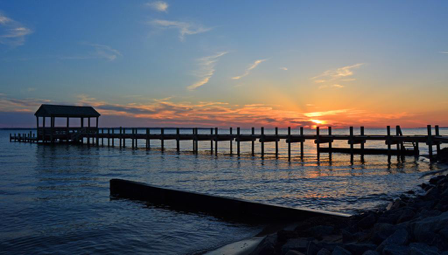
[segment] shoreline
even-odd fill
[[[439,175],[431,178],[428,182],[418,185],[423,191],[424,195],[418,195],[412,190],[404,193],[398,198],[387,205],[352,216],[346,221],[326,222],[318,217],[302,221],[294,229],[286,228],[267,235],[252,251],[240,254],[308,255],[345,254],[347,255],[404,254],[441,254],[448,255],[448,175]]]

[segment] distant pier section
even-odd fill
[[[48,105],[44,104],[35,112],[37,128],[37,133],[10,134],[10,141],[19,142],[27,142],[43,144],[68,143],[75,144],[85,144],[95,146],[126,147],[126,142],[130,142],[131,148],[136,148],[139,141],[144,143],[147,150],[151,149],[151,140],[160,140],[160,150],[165,151],[164,141],[174,140],[176,144],[176,150],[180,152],[180,141],[192,141],[192,151],[198,154],[198,141],[209,141],[211,154],[218,155],[218,143],[228,143],[230,155],[241,155],[241,143],[251,143],[251,154],[255,157],[255,141],[261,143],[260,158],[265,159],[265,143],[275,143],[275,158],[279,157],[279,141],[287,142],[288,150],[288,160],[291,160],[291,146],[297,143],[300,147],[300,158],[304,159],[304,142],[311,139],[316,145],[318,161],[321,153],[328,153],[331,161],[332,153],[349,153],[353,161],[353,154],[360,154],[362,158],[368,154],[384,154],[390,156],[395,155],[400,156],[419,155],[419,143],[428,146],[429,159],[435,159],[433,147],[437,147],[435,152],[439,153],[441,144],[448,143],[448,136],[440,135],[439,126],[435,126],[433,135],[431,125],[427,125],[427,135],[404,135],[400,127],[396,125],[394,135],[388,125],[386,135],[371,135],[365,134],[364,127],[360,127],[360,135],[354,135],[353,127],[349,127],[349,135],[338,135],[332,134],[332,128],[328,127],[325,134],[321,133],[321,129],[317,127],[314,134],[305,134],[303,127],[298,128],[299,134],[292,134],[290,126],[287,130],[287,134],[279,134],[279,129],[275,127],[274,134],[266,134],[263,126],[257,134],[253,127],[250,134],[242,134],[239,126],[235,131],[232,127],[226,132],[220,134],[218,128],[98,128],[100,114],[91,106],[74,106]],[[384,141],[385,145],[384,149],[365,148],[365,144],[369,141]],[[347,141],[348,148],[333,148],[333,141]],[[55,126],[56,118],[64,120],[65,126]],[[75,119],[79,122],[78,127],[70,126],[70,119]],[[159,130],[159,133],[151,133],[155,129]],[[45,122],[49,118],[49,125]],[[236,152],[234,147],[236,142]]]

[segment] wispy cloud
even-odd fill
[[[443,51],[439,53],[445,54],[448,54],[448,52],[447,51]]]
[[[122,56],[122,54],[117,50],[107,45],[96,44],[88,43],[80,43],[83,45],[90,46],[92,50],[86,54],[73,56],[64,56],[59,58],[64,59],[75,59],[73,60],[80,59],[105,59],[109,61],[113,61],[117,59],[117,57]]]
[[[261,104],[234,105],[224,102],[209,101],[203,102],[182,102],[172,98],[154,99],[137,103],[119,104],[97,99],[87,95],[78,95],[77,100],[69,104],[82,105],[89,105],[95,107],[102,115],[102,125],[115,126],[119,125],[132,126],[182,126],[186,127],[209,126],[213,127],[217,126],[226,127],[232,126],[251,127],[255,123],[260,126],[271,127],[282,127],[295,126],[314,127],[318,125],[330,125],[335,128],[359,125],[374,127],[385,127],[392,120],[405,126],[423,126],[430,119],[440,116],[440,112],[428,112],[416,119],[415,114],[404,112],[375,112],[359,109],[331,109],[320,111],[312,111],[303,113],[296,110],[279,109],[278,106]],[[14,98],[0,93],[0,112],[3,116],[31,116],[29,126],[34,125],[32,115],[42,103],[66,104],[68,102],[54,102],[49,100],[32,98]],[[0,122],[0,126],[14,126],[14,118],[2,118]],[[9,113],[17,115],[4,115]],[[26,115],[20,115],[20,113],[26,113]]]
[[[341,109],[339,110],[334,110],[318,112],[313,112],[305,113],[304,115],[307,117],[320,117],[330,115],[335,115],[348,112],[350,110],[348,109]]]
[[[169,6],[168,3],[167,3],[163,1],[154,1],[156,2],[151,2],[146,4],[146,5],[155,10],[161,12],[167,12]]]
[[[162,28],[168,28],[175,29],[179,30],[179,37],[181,41],[185,41],[185,36],[203,33],[210,31],[212,28],[203,27],[203,26],[191,23],[177,21],[163,20],[157,19],[152,21],[151,20],[150,24]]]
[[[30,112],[30,113],[36,110],[42,104],[52,102],[49,100],[43,99],[27,98],[23,99],[13,98],[9,97],[5,94],[0,93],[0,112]]]
[[[32,33],[32,30],[24,26],[20,23],[0,13],[0,44],[3,44],[13,46],[19,46],[24,44],[26,36]]]
[[[338,84],[334,84],[330,85],[322,85],[318,87],[319,89],[330,88],[338,88],[336,89],[344,88],[345,86]]]
[[[339,83],[342,82],[354,81],[356,79],[354,78],[350,77],[354,75],[354,69],[360,68],[363,64],[364,63],[360,63],[356,64],[339,68],[333,69],[328,70],[317,76],[311,78],[314,82],[315,83],[326,84],[319,86],[320,90],[322,88],[331,88],[329,87],[337,88],[341,88],[345,87]],[[324,83],[334,83],[332,84],[327,84]]]
[[[267,60],[268,59],[260,59],[262,60],[257,60],[251,65],[250,65],[244,73],[245,74],[243,74],[239,76],[232,77],[232,79],[237,80],[242,78],[248,75],[249,75],[250,71],[254,69],[261,63]]]
[[[279,69],[286,71],[289,69],[286,67],[279,67]]]
[[[200,67],[198,71],[195,74],[200,80],[193,84],[187,87],[187,89],[192,90],[194,90],[204,85],[209,82],[209,80],[213,75],[215,71],[215,65],[219,58],[228,53],[226,52],[221,52],[214,55],[205,57],[198,59],[199,67]]]

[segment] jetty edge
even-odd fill
[[[296,208],[269,204],[249,201],[241,199],[186,191],[181,190],[164,188],[134,181],[119,179],[110,179],[110,194],[112,197],[133,199],[163,205],[169,206],[169,208],[196,212],[201,212],[224,218],[228,218],[234,220],[266,222],[283,221],[299,221],[314,217],[327,217],[339,219],[346,219],[352,216],[348,214],[303,208]]]
[[[448,175],[439,175],[432,178],[426,183],[419,185],[422,190],[411,190],[404,193],[398,198],[382,208],[367,211],[353,216],[344,224],[320,221],[311,218],[300,223],[293,229],[283,229],[267,236],[248,254],[252,255],[261,254],[284,255],[308,255],[339,254],[350,255],[409,254],[448,255]]]

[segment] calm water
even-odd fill
[[[334,154],[332,163],[324,153],[320,162],[316,161],[315,147],[311,141],[306,143],[304,162],[299,159],[298,144],[293,145],[293,160],[290,164],[286,159],[286,143],[280,142],[281,159],[277,160],[273,158],[274,147],[272,143],[266,144],[267,159],[263,161],[257,156],[253,158],[249,155],[250,143],[242,143],[242,158],[228,155],[229,142],[220,142],[218,157],[210,155],[210,142],[200,142],[201,153],[194,155],[188,152],[191,148],[191,141],[182,141],[181,146],[184,151],[179,154],[174,152],[175,142],[169,140],[165,144],[169,151],[162,153],[156,149],[150,151],[100,147],[74,146],[48,146],[20,143],[10,143],[8,136],[12,131],[0,131],[0,248],[0,252],[12,254],[33,254],[56,253],[60,254],[103,253],[190,254],[210,249],[257,234],[262,227],[226,222],[207,215],[188,214],[164,209],[150,207],[142,203],[125,200],[114,200],[109,197],[109,180],[113,178],[124,178],[162,186],[297,207],[304,207],[351,213],[387,202],[404,191],[416,188],[423,180],[419,178],[423,172],[440,168],[436,165],[431,165],[423,158],[408,157],[402,162],[393,157],[389,165],[386,156],[366,156],[364,164],[356,155],[354,165],[350,164],[348,155]],[[404,130],[404,134],[425,134],[425,129]],[[366,134],[384,134],[385,130],[366,130]],[[368,143],[365,147],[383,147],[385,143]],[[334,143],[333,147],[347,147],[346,142]],[[427,149],[421,143],[421,153],[425,154]],[[334,133],[346,133],[346,130],[335,130]],[[448,134],[447,129],[441,129],[442,134]],[[257,141],[255,151],[261,150]],[[157,147],[158,143],[153,142],[152,146]]]

